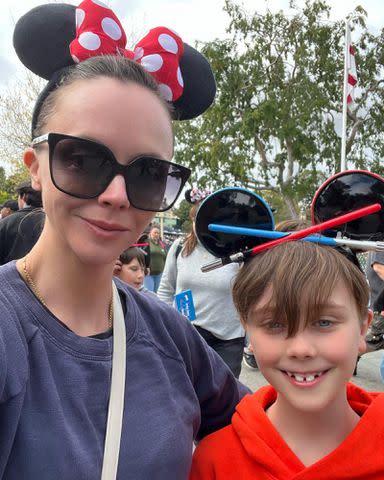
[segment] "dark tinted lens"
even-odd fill
[[[224,257],[242,251],[247,250],[261,244],[270,241],[265,238],[231,234],[210,231],[208,227],[211,223],[236,227],[242,227],[269,230],[274,230],[274,221],[272,213],[266,203],[257,195],[244,189],[236,188],[227,188],[216,192],[210,195],[201,205],[196,216],[196,233],[200,241],[209,252],[218,257]]]
[[[380,203],[384,209],[384,183],[383,178],[364,172],[352,172],[339,175],[321,187],[313,205],[313,216],[317,224],[333,218],[376,203]],[[360,240],[366,240],[373,239],[380,240],[384,238],[384,210],[378,212],[337,227],[337,230],[329,230],[323,233],[334,236],[341,232],[351,239]]]
[[[125,177],[129,200],[135,208],[154,211],[163,211],[169,208],[175,201],[183,185],[183,175],[181,170],[177,165],[161,160],[150,157],[140,157],[129,165]]]
[[[92,198],[97,196],[104,191],[110,180],[112,165],[108,153],[101,145],[85,140],[69,138],[63,138],[56,143],[51,161],[51,171],[52,179],[56,187],[68,194],[84,198]]]

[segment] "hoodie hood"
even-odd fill
[[[384,479],[384,394],[366,392],[355,385],[348,384],[347,389],[348,400],[353,409],[361,418],[354,430],[347,437],[335,450],[317,462],[306,468],[290,449],[271,423],[265,413],[266,408],[276,400],[276,391],[270,386],[263,387],[253,395],[245,397],[238,406],[232,420],[233,430],[246,453],[261,470],[271,476],[267,478],[286,480],[345,480],[349,479],[362,480]]]

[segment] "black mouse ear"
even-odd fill
[[[206,111],[213,102],[216,92],[216,82],[210,65],[207,59],[195,49],[184,42],[184,52],[180,60],[180,68],[184,84],[184,88],[183,93],[180,98],[173,103],[174,108],[173,117],[176,120],[186,120],[194,118]]]
[[[74,64],[69,48],[70,43],[76,36],[76,7],[72,5],[57,3],[38,6],[34,8],[21,17],[16,24],[13,37],[14,47],[18,56],[23,64],[30,70],[37,75],[45,79],[49,80],[55,72],[63,68]]]

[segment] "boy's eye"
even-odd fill
[[[285,330],[286,326],[284,323],[277,321],[272,320],[272,321],[264,323],[264,327],[268,332],[273,333],[279,333]]]
[[[334,322],[332,320],[328,319],[319,319],[317,323],[316,321],[316,325],[322,328],[325,328],[333,326]]]

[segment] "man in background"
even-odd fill
[[[4,202],[4,203],[0,208],[0,219],[3,219],[7,217],[18,210],[19,209],[18,202],[14,200],[8,200]]]
[[[384,253],[380,252],[370,252],[368,255],[366,274],[370,288],[370,307],[374,313],[374,317],[366,338],[367,348],[367,352],[375,351],[384,348],[384,314],[382,302],[379,299],[383,297],[384,285]]]
[[[42,209],[41,193],[32,188],[29,180],[18,185],[17,189],[19,210],[6,218],[0,222],[0,266],[12,260],[21,258],[27,254],[35,244],[41,233],[44,223],[45,215]]]

